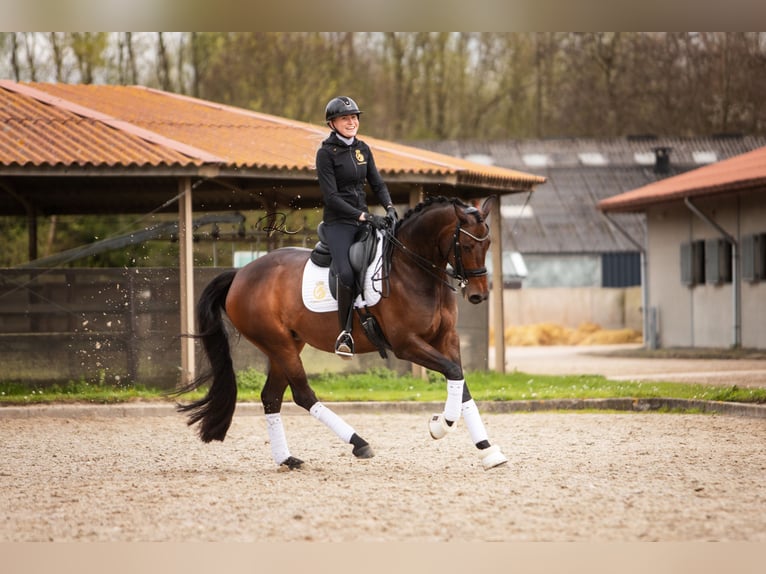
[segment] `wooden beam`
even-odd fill
[[[179,250],[180,302],[180,325],[181,335],[195,333],[194,316],[194,303],[193,244],[193,219],[191,182],[189,178],[182,178],[179,182],[179,215],[178,228]],[[194,338],[181,336],[181,385],[187,384],[193,380],[196,374]]]
[[[489,219],[490,223],[491,251],[493,273],[491,290],[492,312],[491,323],[493,327],[494,334],[495,366],[494,370],[499,373],[505,373],[504,313],[503,294],[504,290],[503,279],[502,256],[503,249],[502,244],[502,222],[500,197],[498,197],[493,206]]]
[[[409,207],[413,208],[424,199],[424,188],[420,185],[414,185],[409,190]],[[425,380],[427,379],[427,369],[424,367],[411,362],[411,373],[413,377]]]

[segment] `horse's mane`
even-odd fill
[[[425,200],[419,203],[415,206],[406,211],[398,223],[397,228],[412,218],[425,211],[426,211],[434,205],[442,205],[447,204],[456,205],[462,208],[471,207],[460,199],[455,197],[435,196],[428,196]],[[480,222],[482,218],[477,214]]]

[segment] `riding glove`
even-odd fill
[[[391,226],[395,224],[398,219],[398,214],[394,206],[392,205],[386,209],[386,217],[389,221]]]
[[[382,230],[387,228],[389,224],[387,218],[375,214],[367,213],[365,215],[365,221],[369,222],[374,228]]]

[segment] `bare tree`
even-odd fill
[[[55,82],[65,82],[63,61],[65,45],[61,38],[61,34],[56,32],[51,32],[49,35],[49,40],[51,47],[53,59],[55,78]]]
[[[21,71],[19,61],[19,46],[18,37],[16,32],[10,32],[11,44],[11,65],[15,81],[21,81]]]
[[[37,67],[35,58],[36,40],[36,35],[32,32],[24,32],[23,35],[25,46],[25,53],[30,80],[33,82],[37,82]]]
[[[169,91],[171,90],[170,66],[169,59],[165,43],[163,32],[157,32],[157,75],[160,87],[164,90]]]

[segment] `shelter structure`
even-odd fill
[[[29,259],[37,259],[37,217],[52,214],[114,214],[160,212],[178,212],[181,332],[193,332],[193,300],[192,222],[194,213],[254,209],[297,209],[319,207],[321,200],[314,164],[316,151],[328,128],[139,86],[119,86],[22,83],[0,79],[0,214],[27,216],[29,231]],[[484,165],[370,137],[364,138],[376,154],[376,161],[397,205],[414,204],[426,195],[457,196],[467,200],[529,191],[546,180],[542,177],[508,169]],[[195,372],[193,340],[183,339],[181,354],[181,380],[187,380]],[[494,244],[493,257],[500,261],[501,221],[498,210],[492,230]],[[502,299],[502,282],[496,282],[492,297]],[[502,343],[502,324],[496,326],[496,346]]]
[[[653,334],[657,346],[728,347],[766,348],[766,203],[766,146],[686,173],[664,179],[600,201],[597,207],[606,214],[644,213],[647,221],[646,253],[648,263],[646,287],[647,309],[653,316]]]

